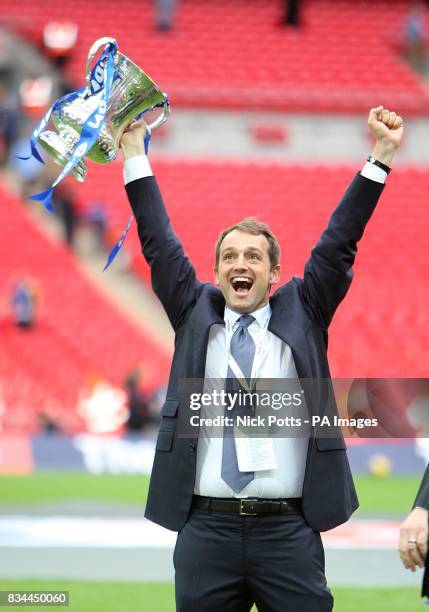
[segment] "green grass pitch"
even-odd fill
[[[173,584],[155,583],[129,583],[66,581],[0,580],[0,590],[68,590],[70,594],[70,604],[68,608],[54,608],[58,610],[69,610],[73,612],[174,612],[174,588]],[[420,612],[424,606],[415,589],[404,588],[380,589],[332,588],[335,601],[334,612],[415,612]],[[19,610],[30,611],[36,608],[27,606],[19,606]],[[251,612],[257,612],[255,607]]]
[[[149,480],[145,475],[93,475],[82,472],[39,472],[34,474],[22,476],[0,476],[0,504],[24,504],[28,503],[73,500],[116,502],[135,504],[144,504],[146,500]],[[412,476],[377,478],[369,476],[357,476],[355,480],[361,505],[357,515],[405,515],[409,510],[417,491],[420,479]]]
[[[140,475],[92,475],[83,473],[41,472],[24,476],[0,476],[0,506],[72,500],[125,503],[143,505],[147,497],[148,477]],[[70,611],[80,612],[174,612],[174,585],[161,583],[123,583],[87,581],[6,580],[1,579],[0,590],[70,590]],[[356,516],[405,516],[411,505],[419,484],[419,477],[391,477],[379,479],[368,476],[360,476],[355,478],[361,506]],[[416,588],[343,588],[332,588],[335,600],[334,612],[417,612],[425,608]],[[34,607],[19,606],[20,610],[34,610]]]

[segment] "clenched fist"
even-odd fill
[[[404,127],[402,117],[394,112],[384,108],[383,105],[370,110],[368,121],[369,128],[377,140],[372,156],[390,167],[394,155],[400,144],[402,139]]]

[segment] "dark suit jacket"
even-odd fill
[[[211,284],[199,282],[178,238],[172,228],[155,177],[149,177],[128,183],[126,189],[137,223],[143,253],[150,266],[153,289],[163,304],[175,332],[175,348],[166,399],[161,412],[161,420],[145,515],[151,520],[173,530],[181,530],[190,512],[196,472],[196,439],[189,423],[189,407],[180,404],[178,385],[182,378],[200,378],[203,382],[210,325],[223,323],[225,302],[220,290]],[[350,286],[357,244],[383,190],[383,185],[367,179],[358,174],[352,182],[311,254],[302,278],[295,277],[275,291],[270,300],[272,313],[268,329],[291,347],[299,378],[329,379],[330,375],[327,357],[328,327],[335,311]],[[303,491],[303,514],[315,531],[328,530],[346,521],[357,507],[358,503],[341,433],[335,438],[311,438],[309,442]],[[325,413],[327,400],[323,393],[316,392],[309,408],[312,413]]]
[[[424,508],[429,510],[429,465],[426,470],[421,483],[414,503],[413,508],[417,506]]]
[[[415,500],[413,506],[414,509],[417,506],[424,508],[429,510],[429,464],[425,472],[421,483]],[[429,597],[429,553],[425,560],[425,570],[422,583],[422,589],[421,593],[422,597],[424,596]]]

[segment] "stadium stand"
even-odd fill
[[[37,429],[37,415],[44,411],[56,414],[63,429],[67,431],[82,428],[82,422],[76,414],[76,402],[80,392],[89,384],[91,378],[98,376],[120,387],[131,370],[141,363],[148,391],[154,390],[164,382],[168,366],[168,356],[157,344],[150,333],[145,334],[131,323],[91,285],[81,272],[73,256],[65,247],[46,238],[34,224],[21,203],[1,188],[0,193],[1,216],[5,220],[0,250],[0,272],[2,279],[2,316],[0,322],[0,386],[2,399],[7,408],[3,426],[31,430]],[[15,281],[24,276],[36,280],[43,293],[40,314],[32,331],[24,331],[16,327],[10,316],[8,301]]]
[[[304,4],[302,28],[290,29],[279,26],[282,2],[262,0],[220,0],[214,3],[210,0],[184,0],[179,6],[176,27],[167,33],[155,30],[153,3],[149,0],[125,0],[119,4],[114,0],[106,0],[102,3],[83,0],[66,0],[60,3],[50,0],[16,2],[12,0],[2,0],[1,22],[40,43],[47,14],[51,20],[71,20],[79,26],[78,41],[68,69],[76,86],[83,84],[86,55],[95,39],[108,35],[116,37],[121,49],[167,90],[175,106],[270,109],[333,112],[367,111],[368,99],[382,99],[386,107],[401,108],[406,115],[426,113],[429,100],[428,92],[400,55],[401,40],[409,4],[406,0],[395,0],[395,11],[387,0],[376,0],[370,3],[362,0],[315,0]],[[377,26],[381,14],[383,21],[383,36]]]
[[[274,1],[182,0],[175,27],[167,33],[156,31],[151,0],[113,2],[33,0],[2,0],[0,22],[39,45],[46,20],[73,20],[79,27],[78,42],[65,72],[75,86],[83,86],[86,52],[97,37],[116,36],[121,50],[145,69],[169,94],[174,106],[225,109],[257,109],[339,113],[368,111],[368,100],[378,100],[408,116],[428,114],[429,93],[401,56],[401,34],[409,3],[397,0],[393,12],[389,1],[315,0],[305,3],[302,28],[290,30],[279,25],[282,3]],[[149,389],[165,382],[169,360],[150,335],[145,335],[122,316],[83,277],[71,253],[42,236],[18,201],[0,188],[0,209],[4,219],[0,259],[4,299],[21,272],[39,280],[44,296],[41,318],[30,335],[15,328],[4,308],[0,326],[0,399],[14,410],[7,409],[5,426],[35,430],[40,410],[59,406],[65,430],[76,431],[83,425],[75,410],[76,396],[94,371],[119,386],[134,365],[142,363]],[[336,316],[329,358],[334,376],[426,376],[429,353],[428,333],[429,265],[425,256],[427,229],[426,206],[429,178],[425,169],[394,169],[381,205],[370,224],[359,255],[352,294]],[[249,214],[270,223],[283,245],[284,278],[301,273],[307,256],[356,167],[285,165],[272,163],[154,158],[153,165],[175,227],[202,280],[212,280],[213,246],[221,228]],[[118,237],[130,215],[122,185],[120,161],[105,167],[90,164],[87,182],[78,187],[83,210],[96,200],[105,203],[111,232]],[[126,241],[134,270],[148,282],[150,274],[141,254],[134,226]],[[383,16],[384,36],[373,26]]]
[[[429,344],[425,339],[428,322],[429,286],[429,263],[426,256],[428,172],[423,169],[395,168],[361,245],[350,296],[336,317],[330,356],[333,373],[338,376],[427,376]],[[283,252],[284,278],[301,274],[310,251],[357,168],[348,166],[307,166],[202,160],[194,161],[155,159],[152,164],[175,228],[197,269],[200,280],[213,281],[214,245],[221,229],[245,216],[255,216],[270,224],[280,240]],[[87,182],[81,186],[82,198],[89,200],[95,194],[104,202],[118,237],[130,213],[123,195],[121,162],[110,164],[109,171],[92,163]],[[127,241],[135,270],[149,280],[149,271],[141,255],[135,226],[130,232]]]
[[[120,315],[83,278],[73,257],[64,247],[50,242],[34,226],[21,204],[2,190],[0,204],[6,222],[0,249],[0,262],[4,294],[9,292],[20,270],[39,280],[44,294],[41,317],[33,332],[27,333],[16,329],[4,309],[1,325],[0,377],[4,402],[15,406],[5,421],[12,427],[36,428],[38,413],[46,406],[62,406],[61,417],[65,429],[76,430],[83,426],[75,411],[76,397],[91,372],[100,372],[115,384],[121,385],[126,374],[138,363],[142,363],[151,389],[162,383],[168,367],[168,358],[154,343]],[[392,174],[387,189],[362,242],[351,293],[334,321],[330,357],[333,374],[337,376],[426,376],[429,356],[428,341],[429,266],[425,253],[427,230],[426,206],[429,178],[425,170],[403,169]],[[254,215],[269,223],[278,234],[283,252],[284,278],[301,273],[308,254],[355,169],[348,167],[305,167],[209,161],[202,162],[154,160],[154,166],[175,227],[202,280],[212,280],[213,246],[221,228],[246,215]],[[119,232],[129,213],[123,190],[120,163],[114,163],[107,174],[102,167],[92,165],[88,182],[82,185],[82,201],[89,203],[95,194],[105,202],[111,219]],[[149,272],[140,251],[134,226],[127,239],[136,269],[149,281]],[[264,201],[260,199],[263,185]]]

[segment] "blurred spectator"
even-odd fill
[[[36,298],[33,285],[23,278],[16,283],[12,293],[11,300],[13,319],[16,325],[23,329],[30,329],[34,326],[35,320],[36,302]]]
[[[43,75],[43,76],[24,78],[19,87],[19,92],[22,109],[28,115],[35,118],[35,121],[39,122],[41,118],[46,112],[50,106],[54,84],[51,76],[47,75]]]
[[[126,393],[121,389],[115,387],[101,376],[93,382],[88,390],[82,391],[78,403],[77,409],[78,413],[85,421],[86,427],[88,432],[99,434],[105,434],[119,432],[121,431],[128,418],[128,412],[126,404]]]
[[[53,201],[54,207],[62,222],[63,226],[65,243],[72,249],[74,245],[75,233],[78,222],[78,215],[74,198],[71,192],[64,184],[60,184],[53,192]]]
[[[87,220],[91,228],[94,242],[94,251],[97,253],[104,253],[107,245],[106,242],[107,216],[105,206],[102,202],[96,201],[90,205],[87,215]]]
[[[284,25],[296,27],[300,25],[300,4],[301,4],[300,0],[284,0],[284,16],[282,22]]]
[[[161,31],[169,31],[173,27],[174,23],[175,15],[177,7],[177,0],[155,0],[156,10],[156,24],[157,28]]]
[[[43,42],[46,53],[58,67],[62,67],[67,63],[71,56],[77,42],[78,28],[77,24],[73,22],[63,21],[51,21],[45,25],[43,32]]]
[[[61,429],[57,420],[46,412],[42,412],[38,414],[38,420],[40,428],[42,432],[47,434],[51,434],[60,433]]]
[[[148,423],[152,419],[150,418],[148,401],[143,393],[139,388],[139,382],[141,374],[140,370],[137,368],[132,371],[125,381],[125,390],[127,394],[127,398],[129,413],[127,424],[128,431],[141,431]]]
[[[425,38],[425,8],[422,2],[415,0],[405,20],[404,29],[404,33],[405,51],[407,59],[417,72],[424,72],[426,67]]]
[[[64,71],[62,71],[57,74],[58,81],[57,84],[58,95],[58,99],[70,93],[74,92],[77,88],[77,86],[73,86],[72,82],[68,78]]]
[[[0,80],[0,165],[3,165],[7,160],[12,145],[18,134],[18,102],[14,94],[8,91],[6,83]]]
[[[167,392],[167,386],[162,386],[155,390],[155,391],[152,395],[149,402],[150,410],[150,414],[159,421],[161,408],[165,401]]]

